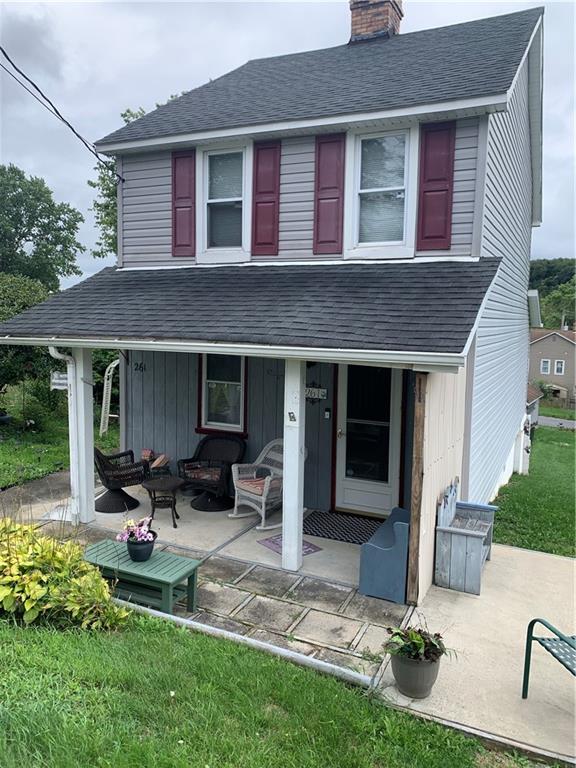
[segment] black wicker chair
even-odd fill
[[[151,476],[148,461],[135,462],[133,450],[111,455],[106,455],[96,448],[94,450],[96,468],[101,482],[107,490],[103,495],[96,499],[95,506],[96,511],[106,513],[118,513],[132,510],[139,506],[138,500],[126,493],[123,488],[140,484]]]
[[[232,464],[242,461],[246,447],[244,439],[239,436],[233,435],[214,434],[203,438],[198,445],[193,457],[186,459],[182,459],[177,462],[179,476],[187,481],[188,487],[203,493],[191,501],[191,506],[195,509],[201,511],[220,511],[230,509],[235,505],[229,494]]]

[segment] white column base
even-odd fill
[[[302,537],[304,494],[305,426],[305,361],[286,359],[285,364],[284,426],[283,511],[282,536],[282,568],[297,572],[302,566]]]

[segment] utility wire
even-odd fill
[[[40,94],[40,98],[28,87],[20,80],[4,65],[0,62],[0,67],[31,95],[49,112],[69,128],[72,132],[95,157],[97,161],[108,169],[113,171],[117,177],[118,182],[124,181],[123,177],[114,169],[112,163],[102,158],[94,146],[83,137],[74,127],[60,112],[56,106],[46,95],[33,80],[26,75],[15,63],[8,54],[4,47],[0,45],[0,51],[16,72],[22,77]]]

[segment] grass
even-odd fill
[[[4,425],[0,426],[0,490],[32,480],[69,468],[69,454],[67,418],[58,415],[51,417],[44,417],[37,428],[26,428],[20,423]],[[98,430],[95,426],[95,444],[105,450],[114,450],[119,444],[119,427],[113,421],[107,434],[102,439],[98,435]]]
[[[572,409],[546,403],[541,401],[539,409],[540,415],[555,418],[567,420],[576,420],[576,412]]]
[[[499,507],[495,520],[494,538],[496,542],[567,556],[576,555],[574,522],[575,502],[574,471],[576,453],[575,449],[576,437],[575,431],[546,427],[538,427],[535,432],[530,461],[530,474],[526,476],[514,475],[508,485],[503,488],[495,502]]]
[[[127,631],[111,634],[19,627],[0,620],[0,763],[3,768],[71,768],[133,768],[268,768],[275,765],[284,768],[477,768],[529,766],[524,759],[487,753],[477,742],[458,733],[389,708],[362,691],[250,649],[195,633],[146,617],[133,617]]]

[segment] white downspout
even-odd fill
[[[60,515],[60,519],[69,519],[75,526],[79,520],[79,468],[77,440],[78,431],[77,414],[76,371],[75,359],[71,355],[60,352],[56,347],[49,346],[49,353],[54,359],[66,362],[67,366],[68,419],[70,466],[70,483],[71,491],[68,515]]]

